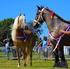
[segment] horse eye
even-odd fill
[[[39,12],[36,14],[39,15]]]

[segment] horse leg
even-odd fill
[[[55,63],[53,67],[59,67],[60,63],[59,60],[58,49],[56,49],[54,53],[55,61]]]
[[[24,65],[26,68],[27,62],[26,64],[27,58],[26,48],[23,49],[23,55]]]
[[[20,57],[19,48],[17,48],[16,51],[17,51],[18,63],[18,68],[20,65]]]
[[[31,62],[32,59],[31,48],[30,46],[27,46],[27,63],[31,63],[29,64],[32,65],[32,60]]]
[[[32,49],[30,49],[30,66],[32,66]]]
[[[59,67],[60,62],[59,61],[58,49],[59,48],[57,48],[54,53],[55,61],[54,65],[52,66],[55,67]],[[55,39],[53,42],[51,41],[53,45],[53,48],[55,48],[57,42],[56,41]]]
[[[64,46],[62,46],[64,45],[60,46],[59,51],[60,49],[60,55],[61,61],[60,66],[63,67],[68,68],[68,65],[66,59],[65,61],[64,50]]]
[[[31,50],[30,59],[30,64],[32,67],[32,52]]]
[[[26,52],[25,50],[26,54],[26,61],[27,65],[29,62],[31,67],[32,65],[32,51],[30,46],[26,46],[26,50],[25,48]]]

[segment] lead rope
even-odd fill
[[[55,47],[52,52],[54,52],[57,48],[61,39],[64,35],[65,34],[62,34],[59,39]],[[68,31],[69,27],[65,30]]]
[[[64,35],[65,34],[62,34],[59,39],[55,47],[51,53],[50,52],[49,56],[53,55],[51,54],[54,53],[58,46],[61,39]],[[69,27],[65,30],[68,31]]]

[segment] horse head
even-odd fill
[[[50,17],[51,18],[51,14],[52,13],[51,10],[49,10],[48,8],[45,8],[46,7],[40,6],[41,7],[37,6],[37,13],[36,14],[35,20],[33,21],[33,25],[34,27],[39,27],[40,24],[42,24],[44,21],[46,21],[46,18]],[[45,18],[45,17],[47,17]],[[50,13],[51,12],[51,13]]]
[[[14,21],[13,28],[16,29],[19,27],[20,28],[24,28],[26,24],[25,23],[25,19],[26,21],[25,16],[25,15],[20,14],[20,15],[16,17]]]
[[[43,22],[42,16],[40,11],[42,10],[42,7],[37,6],[37,11],[35,19],[33,22],[33,24],[34,28],[38,28],[41,22],[42,24]]]

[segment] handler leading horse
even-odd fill
[[[54,67],[68,67],[67,63],[64,56],[64,49],[63,51],[64,46],[70,46],[70,36],[68,35],[63,34],[62,35],[61,30],[65,30],[68,31],[70,27],[69,23],[70,25],[70,22],[65,20],[52,11],[48,8],[40,7],[38,5],[38,11],[37,9],[36,17],[33,23],[34,28],[38,28],[40,24],[43,24],[41,23],[46,22],[47,25],[49,30],[50,39],[54,47],[54,48],[55,62]],[[58,53],[60,50],[60,55],[61,61],[59,61],[59,57]],[[59,47],[59,48],[56,47],[60,46]]]
[[[24,66],[26,66],[29,61],[30,58],[30,65],[32,65],[32,48],[33,48],[32,43],[32,39],[31,35],[32,37],[32,32],[31,31],[28,27],[27,25],[26,27],[25,20],[25,16],[24,15],[20,15],[17,17],[16,18],[12,27],[12,31],[11,34],[14,46],[16,46],[17,53],[18,61],[18,68],[20,64],[20,52],[19,54],[20,47],[22,49],[24,62]]]

